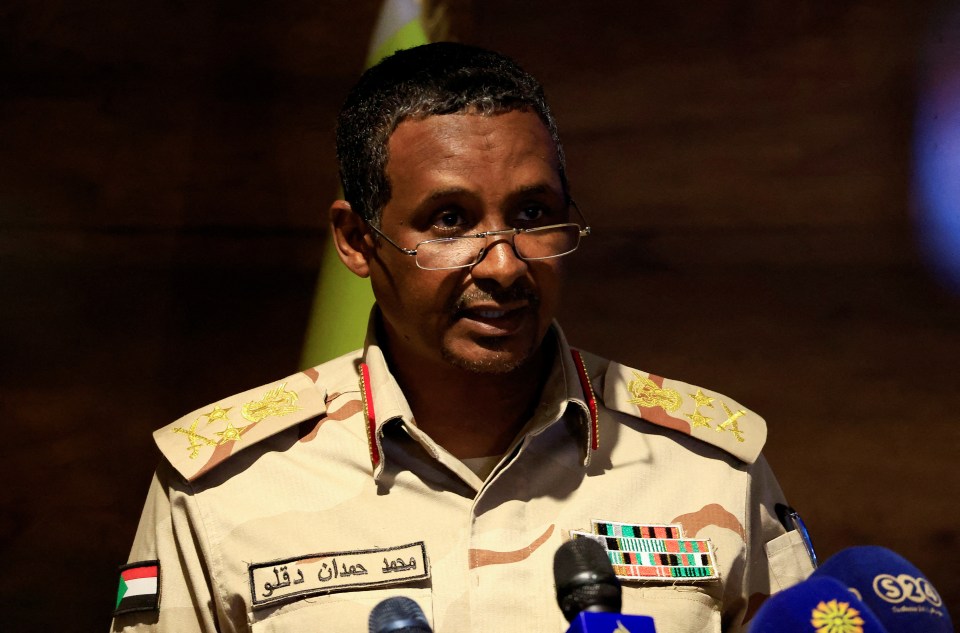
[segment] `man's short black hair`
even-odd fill
[[[565,196],[567,191],[564,156],[555,121],[545,100],[543,89],[537,80],[506,56],[477,47],[454,43],[440,42],[399,51],[365,72],[349,94],[339,114],[336,136],[338,163],[345,198],[353,209],[374,225],[379,226],[382,210],[390,199],[391,187],[385,172],[388,159],[388,139],[395,129],[404,120],[469,111],[489,115],[518,110],[528,110],[536,113],[548,129],[557,150],[560,178]]]

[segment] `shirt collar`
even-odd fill
[[[530,423],[520,435],[537,435],[560,420],[569,408],[577,420],[585,466],[589,465],[593,453],[599,446],[599,434],[596,398],[585,366],[578,350],[570,348],[559,325],[554,321],[547,336],[554,336],[556,342],[553,366],[543,390],[541,400]],[[415,427],[412,411],[389,367],[376,335],[376,321],[379,317],[375,307],[368,326],[360,372],[360,390],[363,401],[368,444],[374,478],[379,481],[384,468],[383,434],[386,424],[401,420],[408,432],[436,457],[437,450],[429,439]]]

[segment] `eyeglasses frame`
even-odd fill
[[[421,246],[428,243],[446,242],[463,239],[487,238],[492,236],[511,235],[509,242],[516,257],[524,261],[540,261],[564,256],[574,252],[579,245],[570,251],[545,257],[523,257],[517,250],[515,243],[515,237],[520,234],[540,231],[570,226],[578,226],[580,238],[589,236],[592,230],[581,210],[574,200],[570,198],[569,203],[576,211],[583,222],[583,226],[575,222],[562,223],[532,228],[514,228],[483,232],[471,235],[466,235],[429,239],[418,242],[415,248],[411,249],[400,246],[364,217],[365,222],[375,233],[402,253],[415,258]],[[452,270],[472,267],[481,262],[489,249],[487,245],[478,252],[476,260],[470,263],[454,266],[439,268],[425,268],[415,259],[418,268],[425,270]]]

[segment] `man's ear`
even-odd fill
[[[366,278],[370,275],[369,260],[373,245],[369,235],[369,229],[359,214],[354,212],[348,202],[344,200],[337,200],[330,206],[330,219],[332,235],[338,256],[347,268],[360,277]]]

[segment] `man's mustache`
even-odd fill
[[[532,307],[538,306],[540,302],[539,296],[534,290],[523,284],[515,284],[507,288],[498,287],[489,289],[478,287],[473,287],[464,292],[454,303],[454,311],[459,311],[467,309],[476,304],[488,303],[505,304],[517,302],[526,302]]]

